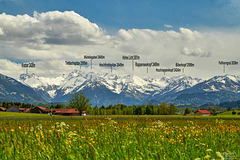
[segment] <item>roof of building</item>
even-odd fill
[[[27,112],[32,108],[19,108],[20,111],[24,111]]]
[[[36,108],[40,109],[43,113],[47,113],[51,111],[51,110],[44,107],[36,106],[35,108],[34,106],[34,110]]]
[[[36,106],[38,107],[38,108],[44,111],[47,110],[45,107]]]
[[[6,111],[6,108],[2,107],[0,107],[1,110]]]
[[[195,111],[198,112],[208,114],[210,114],[210,112],[206,110],[197,110],[199,111]]]
[[[65,113],[74,114],[80,114],[78,113],[80,112],[75,109],[52,109],[52,112],[64,114],[64,113],[67,114]]]
[[[30,108],[26,108],[26,112],[27,112],[32,109]]]

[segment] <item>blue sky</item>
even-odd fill
[[[142,29],[145,28],[158,30],[164,28],[164,24],[172,25],[176,29],[183,27],[193,28],[202,27],[234,27],[240,25],[240,3],[235,0],[0,0],[0,13],[12,14],[10,15],[24,14],[33,15],[34,11],[40,12],[55,11],[55,10],[62,11],[70,11],[72,10],[109,31],[113,29],[117,30],[122,28],[125,29],[138,28]]]
[[[148,62],[155,61],[159,62],[162,68],[173,68],[175,63],[195,63],[194,69],[186,69],[186,74],[196,77],[203,78],[208,78],[213,76],[222,74],[222,66],[218,66],[218,61],[238,61],[240,65],[240,48],[239,44],[240,38],[240,0],[93,0],[0,0],[0,64],[0,73],[8,75],[16,78],[25,70],[19,65],[23,62],[35,62],[37,67],[33,70],[37,75],[44,76],[57,76],[68,73],[74,69],[64,64],[65,60],[83,60],[83,55],[91,54],[95,55],[101,53],[107,57],[105,62],[122,62],[122,55],[132,55],[136,54],[141,56],[141,62]],[[239,66],[228,67],[228,74],[239,74]],[[124,67],[121,74],[126,74],[131,71],[131,67]],[[136,69],[134,73],[143,76],[150,76],[143,73],[141,69]],[[110,72],[98,67],[98,63],[96,60],[96,72]],[[161,76],[152,69],[151,76]],[[174,76],[178,74],[172,74],[168,76]],[[121,73],[117,69],[116,73]]]

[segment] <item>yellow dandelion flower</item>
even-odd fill
[[[14,130],[15,129],[11,129],[12,133]]]

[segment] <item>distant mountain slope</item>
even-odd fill
[[[46,102],[34,89],[28,86],[21,83],[14,79],[4,75],[0,74],[0,99],[3,101],[10,101],[15,102],[30,103],[35,104],[37,103]]]
[[[171,102],[177,104],[203,104],[208,102],[215,103],[219,103],[229,101],[235,101],[240,99],[240,78],[239,76],[231,75],[227,75],[223,76],[216,76],[207,80],[203,82],[199,83],[192,87],[181,91],[176,93],[177,94],[172,95],[173,99],[171,99]]]

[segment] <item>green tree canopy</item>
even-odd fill
[[[190,114],[192,112],[192,108],[191,110],[188,106],[185,110],[185,114],[184,112],[185,116],[186,114]]]
[[[216,112],[216,108],[211,108],[211,113],[212,115],[216,115],[217,113]]]
[[[169,115],[174,115],[178,112],[178,108],[173,104],[170,104],[169,108],[168,106]]]
[[[159,106],[160,110],[159,108],[160,111],[159,112],[160,115],[168,115],[168,104],[166,102],[162,102]]]
[[[72,108],[76,108],[79,112],[80,116],[82,113],[82,111],[86,111],[86,109],[90,106],[89,99],[90,98],[86,98],[84,93],[82,92],[80,93],[76,93],[72,95],[72,96],[69,100],[69,106]]]

